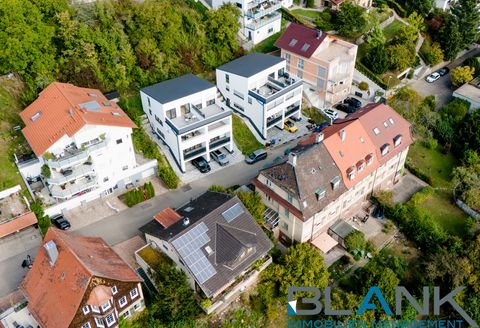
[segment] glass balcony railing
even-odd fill
[[[299,105],[294,105],[296,106],[291,106],[287,107],[285,113],[285,117],[286,117],[298,111],[299,111],[300,107]]]
[[[76,167],[72,167],[71,172],[68,172],[68,174],[57,172],[52,172],[52,173],[51,177],[46,179],[46,180],[49,184],[54,185],[66,183],[75,180],[84,176],[90,175],[94,173],[94,171],[92,165],[84,164],[86,165],[81,165]]]
[[[282,116],[279,116],[271,119],[267,119],[267,127],[270,127],[275,124],[279,122],[280,120],[281,122]]]
[[[106,142],[107,141],[103,140],[93,145],[89,146],[84,149],[80,149],[76,148],[65,149],[63,155],[50,159],[46,161],[47,165],[52,169],[60,169],[76,165],[86,161],[93,151],[100,149],[106,146]]]
[[[259,29],[264,26],[273,22],[277,20],[281,20],[281,13],[277,11],[274,11],[270,14],[264,15],[250,23],[245,26],[249,29],[254,30],[255,30]]]
[[[87,177],[81,181],[71,184],[67,183],[67,184],[63,186],[57,185],[50,186],[50,192],[52,197],[60,199],[68,199],[73,197],[81,193],[94,188],[98,186],[96,177]]]
[[[203,147],[197,148],[189,151],[185,151],[183,152],[184,158],[184,160],[187,160],[197,156],[201,154],[206,152],[206,148],[204,145]]]
[[[280,9],[282,5],[281,4],[280,2],[274,1],[266,1],[254,7],[249,9],[245,15],[250,18],[254,19],[258,19],[271,13]]]
[[[225,136],[223,137],[210,142],[209,145],[210,149],[216,148],[217,147],[222,146],[230,142],[231,138],[229,136]]]

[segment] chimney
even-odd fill
[[[321,143],[324,139],[324,134],[321,132],[317,133],[317,134],[315,138],[315,144],[317,144]]]
[[[183,220],[183,224],[184,226],[188,226],[190,223],[190,221],[188,217],[184,217]]]
[[[294,168],[296,165],[297,159],[297,155],[293,152],[290,152],[288,156],[288,163],[290,163]]]
[[[73,111],[71,107],[70,109],[69,107],[68,112],[69,117],[73,117]]]
[[[56,245],[54,241],[52,240],[51,240],[46,243],[45,243],[43,247],[44,247],[46,251],[50,261],[50,265],[53,267],[55,264],[58,257],[58,250]]]
[[[341,129],[340,132],[341,141],[344,142],[346,138],[346,133],[345,129]]]
[[[317,40],[320,39],[320,38],[322,34],[323,33],[319,30],[317,30],[316,34],[316,38]]]

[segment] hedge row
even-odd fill
[[[389,89],[388,88],[388,87],[377,75],[367,68],[364,64],[359,61],[357,61],[355,65],[356,69],[366,76],[374,82],[379,86],[385,90]]]
[[[408,15],[407,11],[398,3],[394,0],[386,0],[387,5],[391,8],[394,9],[397,14],[401,17],[407,17]]]
[[[420,179],[431,185],[432,184],[432,180],[430,176],[429,176],[423,172],[408,160],[405,163],[405,167],[414,175]]]
[[[153,186],[151,182],[147,182],[149,183],[146,183],[142,186],[129,191],[125,194],[125,202],[128,207],[131,207],[137,204],[154,197],[155,196],[155,192]]]
[[[282,14],[282,18],[284,18],[289,21],[293,22],[307,26],[314,27],[314,25],[310,22],[306,20],[299,17],[289,10],[283,7],[281,9]]]

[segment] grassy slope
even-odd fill
[[[233,120],[232,125],[234,140],[236,144],[242,153],[246,155],[256,150],[264,147],[255,137],[252,133],[247,126],[239,116],[235,114],[232,115]]]
[[[297,15],[304,16],[313,20],[318,19],[316,18],[320,17],[320,12],[312,10],[299,9],[295,9],[291,12]]]
[[[403,23],[397,20],[394,20],[391,24],[387,25],[383,30],[385,37],[387,41],[392,39],[392,38],[396,36],[399,31],[404,25]]]

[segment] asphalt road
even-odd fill
[[[272,150],[268,150],[268,159],[249,166],[243,162],[230,166],[206,177],[193,182],[178,189],[159,195],[154,198],[106,218],[74,231],[76,233],[88,236],[101,236],[109,245],[114,245],[130,238],[136,235],[141,235],[138,228],[151,220],[156,213],[167,207],[177,207],[188,202],[191,198],[195,198],[207,190],[213,184],[222,185],[227,187],[235,185],[247,184],[258,175],[258,171],[263,168],[272,164],[279,156],[283,156],[285,150],[290,144],[286,144]]]

